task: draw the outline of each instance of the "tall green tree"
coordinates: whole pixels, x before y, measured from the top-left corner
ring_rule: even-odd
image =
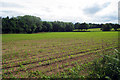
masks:
[[[65,30],[67,32],[73,31],[74,29],[74,24],[70,22],[68,23],[66,23]]]
[[[12,26],[10,24],[10,20],[8,16],[7,17],[2,19],[2,32],[5,33],[12,33]]]
[[[52,31],[53,27],[52,28],[52,23],[45,21],[42,22],[43,28],[42,30],[46,32],[48,32]]]

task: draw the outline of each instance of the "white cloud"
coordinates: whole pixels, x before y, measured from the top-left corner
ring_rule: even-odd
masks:
[[[0,10],[0,14],[3,16],[13,16],[28,15],[32,15],[40,17],[42,20],[51,21],[59,20],[62,21],[70,21],[75,23],[76,22],[83,22],[102,23],[111,21],[112,22],[117,23],[117,20],[110,18],[106,19],[106,15],[108,17],[114,17],[118,16],[118,9],[117,7],[118,1],[112,0],[103,0],[105,1],[97,0],[1,0],[0,3],[2,5],[4,2],[4,6],[1,6],[3,8]],[[89,7],[95,7],[96,5],[96,9],[92,8],[95,9],[91,11],[95,12],[94,11],[96,10],[95,14],[94,13],[89,15],[84,13],[92,10],[89,9],[93,9]],[[97,10],[97,9],[101,8],[99,9],[101,10]],[[10,12],[11,10],[12,14]],[[9,6],[11,5],[12,7]],[[108,3],[110,4],[107,4]],[[10,7],[7,7],[8,6]],[[109,20],[110,19],[112,20]]]

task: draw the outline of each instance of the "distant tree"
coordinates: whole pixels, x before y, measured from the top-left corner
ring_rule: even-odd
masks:
[[[53,28],[53,32],[64,32],[65,30],[65,23],[63,22],[58,21],[54,21],[53,23],[52,21]]]
[[[10,18],[7,16],[6,18],[2,18],[2,32],[5,33],[30,33],[45,32],[63,32],[67,31],[65,32],[73,31],[75,29],[82,30],[80,31],[84,30],[84,31],[88,29],[89,28],[101,28],[101,30],[106,31],[108,31],[112,29],[113,27],[115,31],[119,30],[117,29],[120,28],[120,25],[116,24],[109,23],[105,24],[94,24],[90,23],[88,24],[84,22],[85,23],[80,23],[78,22],[74,24],[71,22],[53,21],[55,22],[40,21],[42,20],[38,17],[29,15],[25,15],[23,16],[19,16]]]
[[[42,30],[40,31],[44,32],[47,32],[47,27],[44,25],[42,25]]]
[[[74,26],[73,23],[69,22],[71,23],[64,23],[66,24],[65,29],[66,32],[69,32],[74,30]]]
[[[84,24],[84,28],[85,30],[89,29],[89,25],[86,23],[82,23]]]
[[[80,24],[79,28],[82,32],[82,30],[87,30],[89,27],[89,25],[84,22],[85,23]]]
[[[89,28],[101,28],[101,24],[94,24],[90,23],[88,24]]]
[[[37,29],[36,27],[35,33],[43,31],[42,30],[42,23],[43,22],[39,21],[36,23]]]
[[[66,26],[65,22],[62,22],[58,21],[58,26],[59,24],[58,31],[61,32],[65,32],[65,28]]]
[[[40,32],[42,28],[42,26],[41,19],[38,17],[27,15],[23,16],[14,17],[10,18],[8,17],[2,19],[2,25],[3,23],[2,28],[3,33],[29,33]]]
[[[45,30],[43,31],[48,32],[52,31],[53,27],[52,28],[52,23],[45,21],[42,22],[42,23]],[[43,30],[43,29],[42,28],[42,30]]]
[[[38,21],[37,20],[41,21],[40,20],[40,19],[34,16],[26,15],[24,16],[22,17],[24,18],[22,18],[25,25],[25,28],[27,33],[31,33],[35,32],[36,28],[37,28],[36,24]]]
[[[111,31],[112,27],[111,25],[107,24],[103,24],[101,28],[102,31]]]
[[[82,31],[83,30],[87,30],[89,27],[89,25],[85,23],[85,22],[80,24],[78,21],[77,24],[76,22],[74,26],[76,30],[77,29],[78,29]]]
[[[52,31],[54,32],[58,32],[58,26],[59,26],[57,22],[58,21],[54,21],[53,23],[52,21],[53,29]]]
[[[78,22],[74,24],[75,29],[79,29],[80,23]]]
[[[10,21],[8,15],[7,17],[2,19],[2,32],[5,33],[12,33],[12,26],[10,25]]]
[[[0,17],[0,34],[2,34],[2,17]]]
[[[114,24],[113,27],[115,31],[119,30],[117,29],[120,28],[120,25],[118,24]]]

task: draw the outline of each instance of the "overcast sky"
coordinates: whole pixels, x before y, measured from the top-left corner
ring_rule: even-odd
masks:
[[[0,14],[2,17],[11,16],[9,17],[15,16],[13,17],[27,15],[31,15],[39,17],[44,21],[58,21],[71,22],[75,23],[76,22],[98,23],[107,23],[109,22],[114,23],[118,23],[118,1],[120,0],[0,0],[0,7],[1,5]]]

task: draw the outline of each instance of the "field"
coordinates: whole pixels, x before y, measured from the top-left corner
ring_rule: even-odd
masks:
[[[101,28],[90,28],[92,29],[88,29],[87,32],[102,32]],[[77,29],[73,30],[76,31],[80,31]],[[114,31],[113,27],[111,31]],[[119,30],[119,29],[118,28],[118,30]]]
[[[3,75],[3,77],[7,78],[11,77],[11,78],[15,77],[20,78],[37,77],[41,77],[41,75],[33,74],[31,75],[30,73],[38,72],[46,75],[59,74],[63,73],[61,72],[66,72],[68,68],[69,69],[75,67],[77,62],[79,65],[83,65],[94,60],[95,58],[99,58],[101,53],[102,55],[104,52],[105,51],[112,51],[113,49],[118,47],[118,32],[47,32],[47,33],[27,34],[3,34],[2,37],[2,61],[3,67],[2,65],[3,71],[2,69]],[[87,75],[86,69],[85,68],[82,72],[81,70],[81,75]]]
[[[88,31],[95,32],[99,32],[103,30],[99,30],[102,28],[94,28],[92,29],[88,29]]]

